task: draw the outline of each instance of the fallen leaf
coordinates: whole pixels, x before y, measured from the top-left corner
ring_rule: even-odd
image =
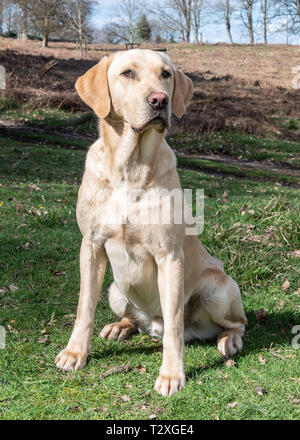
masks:
[[[120,399],[125,402],[130,401],[131,401],[131,398],[129,396],[125,395],[121,396],[120,395]]]
[[[289,257],[294,259],[295,258],[300,258],[300,250],[297,250],[293,251],[287,254]]]
[[[34,190],[37,191],[41,191],[41,189],[35,184],[29,184],[28,186],[29,188]]]
[[[259,354],[258,357],[259,362],[264,365],[266,362],[266,360],[261,356],[263,355]]]
[[[282,287],[283,290],[286,291],[288,290],[290,286],[290,283],[287,277],[284,282],[281,287]]]
[[[241,208],[240,212],[241,210],[241,214],[243,217],[248,209],[248,205],[246,204]]]
[[[295,404],[300,404],[300,399],[295,399],[291,401],[291,403],[297,405]]]
[[[297,289],[297,290],[293,292],[293,294],[298,295],[300,295],[300,288]]]
[[[20,333],[10,325],[8,323],[7,327],[10,333],[16,334]]]
[[[149,419],[152,419],[150,420],[155,419],[157,418],[157,415],[153,414],[152,413],[149,417]]]
[[[227,359],[225,362],[226,366],[229,368],[230,368],[236,365],[236,362],[232,359]]]
[[[211,414],[211,415],[215,420],[219,420],[219,416],[214,413]]]
[[[230,408],[235,408],[238,404],[238,402],[231,402],[233,403],[229,403],[227,406]]]
[[[5,287],[1,287],[0,290],[0,294],[4,294],[7,290]]]
[[[12,292],[16,292],[19,288],[16,286],[12,284],[10,285],[9,286],[9,290]]]
[[[46,335],[43,337],[37,338],[36,341],[38,343],[46,343],[48,341],[49,337],[50,336]]]
[[[224,205],[227,201],[227,198],[228,194],[225,190],[223,194],[222,202]]]
[[[261,322],[261,323],[265,323],[266,322],[267,314],[266,316],[266,311],[262,308],[260,308],[256,314],[256,316],[257,320]]]
[[[255,391],[258,396],[264,396],[262,395],[266,394],[266,392],[261,386],[257,386],[259,387],[256,387]]]
[[[77,412],[82,411],[82,408],[79,406],[75,406],[71,408],[72,413],[73,412]]]
[[[142,397],[146,397],[150,395],[151,394],[150,390],[147,390],[142,396]]]
[[[141,373],[145,373],[147,371],[146,368],[141,365],[137,365],[139,366],[135,367],[136,369],[137,370]]]

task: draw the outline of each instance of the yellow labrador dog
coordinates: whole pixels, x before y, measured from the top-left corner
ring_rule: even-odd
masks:
[[[109,301],[111,308],[121,321],[104,326],[101,338],[122,340],[139,329],[152,335],[163,337],[163,358],[160,372],[155,384],[155,390],[162,395],[170,395],[182,389],[185,383],[184,362],[184,342],[196,338],[218,338],[217,347],[223,356],[233,355],[242,349],[242,339],[246,322],[239,289],[235,281],[224,272],[222,263],[208,253],[199,241],[197,234],[186,234],[185,221],[148,221],[161,213],[163,205],[167,205],[170,213],[175,209],[169,194],[174,190],[183,194],[176,169],[175,155],[165,140],[166,131],[169,127],[172,111],[178,118],[183,115],[192,97],[192,81],[174,66],[166,54],[149,50],[135,49],[106,57],[77,80],[76,88],[81,98],[93,109],[100,119],[101,137],[91,146],[87,155],[83,179],[79,192],[77,208],[77,219],[83,237],[80,254],[80,266],[81,280],[78,310],[73,332],[66,348],[59,353],[56,359],[56,366],[64,371],[77,369],[85,366],[93,330],[94,316],[108,259],[112,269],[114,281],[109,290]]]

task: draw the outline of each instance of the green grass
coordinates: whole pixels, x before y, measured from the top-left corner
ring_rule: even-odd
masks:
[[[187,384],[183,391],[166,399],[154,393],[153,387],[161,362],[161,342],[146,335],[134,335],[128,342],[101,341],[98,336],[102,326],[116,319],[109,310],[106,291],[113,278],[108,268],[104,281],[102,299],[97,309],[92,349],[86,368],[78,372],[61,373],[54,365],[55,355],[66,345],[72,329],[78,299],[79,277],[78,259],[81,237],[76,223],[75,212],[77,193],[84,166],[85,152],[55,145],[53,138],[47,147],[45,138],[41,140],[41,145],[1,138],[1,170],[0,203],[1,245],[0,324],[7,329],[6,348],[0,351],[0,419],[148,419],[152,415],[162,419],[299,419],[300,380],[299,375],[300,351],[291,346],[293,325],[300,324],[300,299],[294,292],[299,288],[299,259],[293,257],[293,251],[299,248],[299,191],[267,180],[256,180],[256,175],[241,178],[229,176],[214,176],[186,169],[179,172],[183,188],[205,188],[205,227],[201,240],[210,252],[224,261],[226,271],[234,277],[241,287],[244,306],[249,322],[244,340],[244,349],[235,359],[236,365],[229,369],[221,359],[214,342],[188,344],[185,349]],[[99,375],[113,366],[118,366],[129,361],[132,368],[128,373],[115,374],[100,380]],[[261,308],[267,312],[266,323],[257,320],[256,313]],[[287,277],[291,286],[286,291],[281,287]],[[266,392],[260,397],[255,390],[261,386]]]
[[[200,159],[194,158],[177,156],[177,159],[179,166],[192,168],[196,170],[204,170],[208,171],[221,173],[239,177],[244,177],[265,180],[270,180],[275,182],[279,182],[285,184],[294,184],[296,185],[300,183],[299,177],[281,174],[277,172],[262,170],[257,168],[251,169],[247,169],[228,163],[216,162],[204,159]]]
[[[170,143],[174,149],[187,153],[194,154],[207,154],[211,153],[224,155],[234,159],[262,161],[267,161],[276,164],[284,164],[296,168],[300,168],[300,155],[299,142],[295,142],[291,141],[268,138],[260,138],[239,133],[233,133],[222,132],[211,134],[204,134],[200,137],[193,136],[188,138],[184,135],[180,136],[169,137]]]
[[[53,108],[41,108],[37,109],[28,104],[24,104],[16,102],[8,98],[0,98],[0,118],[2,117],[6,119],[13,120],[27,124],[33,124],[37,127],[44,128],[51,130],[56,130],[61,129],[65,131],[70,131],[81,134],[86,134],[97,135],[97,120],[91,111],[83,112],[71,112]]]

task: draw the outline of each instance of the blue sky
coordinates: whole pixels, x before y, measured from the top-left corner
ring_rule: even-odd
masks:
[[[118,20],[118,7],[121,0],[99,0],[98,4],[94,6],[91,18],[93,26],[97,29],[99,29],[107,23]],[[203,38],[205,42],[213,43],[220,42],[228,42],[228,39],[224,23],[220,22],[216,23],[211,23],[204,27],[202,31],[203,33]],[[248,43],[248,38],[246,28],[242,25],[240,20],[236,19],[232,19],[232,33],[234,42],[239,43]],[[268,32],[269,43],[286,43],[286,38],[285,33]],[[290,44],[300,44],[300,37],[290,35],[289,40]],[[278,21],[271,24],[270,30],[276,29],[280,23],[279,19]],[[263,42],[263,36],[256,33],[255,38],[257,42]],[[141,4],[146,5],[146,0]],[[161,0],[162,3],[165,0]]]

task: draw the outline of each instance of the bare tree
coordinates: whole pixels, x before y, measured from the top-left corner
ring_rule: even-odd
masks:
[[[197,44],[202,43],[202,33],[200,32],[203,27],[209,22],[210,18],[210,10],[208,7],[208,2],[205,0],[192,0],[191,6],[192,16],[192,26],[194,33],[195,40]]]
[[[90,30],[89,27],[88,18],[91,11],[92,6],[94,2],[91,0],[66,0],[64,9],[65,13],[64,20],[71,34],[74,35],[79,46],[82,55],[84,49],[84,45],[86,45]]]
[[[283,12],[286,16],[288,21],[290,24],[290,28],[291,32],[296,33],[300,32],[300,0],[281,0],[281,3],[283,8]]]
[[[171,32],[175,35],[179,35],[182,40],[185,41],[190,42],[191,37],[192,23],[192,6],[193,0],[167,0],[163,3],[158,0],[153,2],[153,6],[151,8],[151,12],[159,16],[164,26]]]
[[[19,6],[21,14],[21,39],[23,40],[27,40],[28,38],[28,33],[29,15],[29,11],[30,9],[34,4],[33,0],[15,0],[14,3],[18,6]]]
[[[118,44],[122,42],[122,36],[120,32],[120,24],[115,22],[111,22],[104,25],[102,28],[93,30],[93,39],[96,43],[100,44],[103,43],[114,44]]]
[[[2,0],[0,0],[0,35],[4,34],[3,33],[3,17],[4,1]]]
[[[233,43],[233,42],[231,30],[231,21],[232,9],[230,4],[230,0],[225,0],[225,9],[224,14],[226,29],[229,40],[232,45]]]
[[[140,4],[135,0],[123,0],[120,4],[119,8],[120,28],[120,34],[123,40],[127,42],[133,44],[136,40],[136,26],[137,20],[140,14]]]
[[[289,38],[290,34],[298,34],[300,31],[300,0],[273,0],[274,5],[275,9],[275,13],[274,15],[277,19],[281,19],[281,26],[278,26],[278,32],[280,33],[285,32],[286,36],[286,44],[290,43],[289,42]]]
[[[250,44],[254,44],[254,21],[253,17],[254,7],[257,1],[258,0],[240,0],[240,13],[243,24],[246,26],[249,36],[249,40]]]
[[[30,18],[32,25],[42,37],[42,47],[47,47],[50,35],[61,31],[64,25],[65,11],[65,0],[36,0],[29,6]]]
[[[14,0],[2,0],[2,24],[3,28],[5,27],[6,32],[11,32],[17,28],[16,23],[18,18],[17,15],[17,8],[15,3]]]
[[[214,6],[217,13],[218,17],[221,16],[221,20],[224,21],[228,38],[230,43],[233,44],[233,39],[231,29],[231,22],[233,14],[237,11],[236,2],[232,0],[217,0],[217,2],[212,6]]]
[[[263,26],[264,40],[264,44],[267,44],[268,42],[267,33],[268,15],[268,0],[261,0],[261,5],[263,16]]]

